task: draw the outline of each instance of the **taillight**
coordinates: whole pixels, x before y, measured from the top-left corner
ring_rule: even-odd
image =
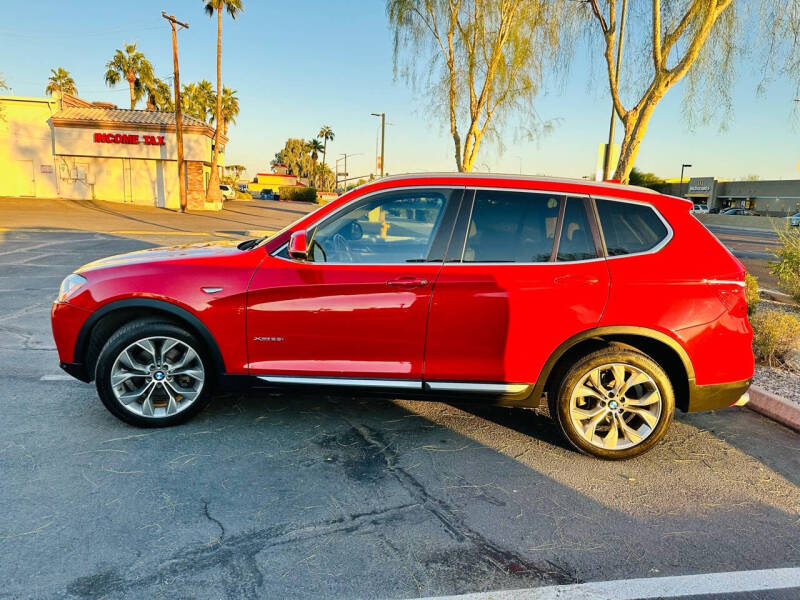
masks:
[[[716,292],[721,301],[731,315],[736,317],[743,318],[747,316],[748,310],[744,286],[736,284],[715,284]]]

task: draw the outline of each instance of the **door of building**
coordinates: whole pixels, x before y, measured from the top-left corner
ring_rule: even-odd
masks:
[[[32,160],[17,160],[17,195],[23,197],[31,197],[35,196],[35,174]]]

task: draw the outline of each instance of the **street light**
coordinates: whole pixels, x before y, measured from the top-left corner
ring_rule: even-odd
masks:
[[[682,197],[683,197],[683,190],[684,170],[686,168],[690,168],[693,166],[690,164],[682,164],[681,171],[681,175],[679,192]]]
[[[384,160],[385,156],[384,154],[385,144],[385,113],[371,113],[372,116],[381,117],[381,153],[380,176],[383,177],[384,173],[384,168],[385,164]]]

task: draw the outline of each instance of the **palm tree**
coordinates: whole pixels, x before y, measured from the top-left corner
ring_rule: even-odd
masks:
[[[152,81],[144,82],[144,87],[147,98],[147,110],[167,111],[171,112],[175,110],[171,87],[167,82],[157,78],[153,78]]]
[[[323,140],[323,171],[326,164],[326,159],[327,141],[335,139],[335,135],[331,127],[327,125],[321,127],[319,132],[318,137]]]
[[[317,139],[315,138],[308,141],[306,145],[306,151],[311,153],[311,157],[313,165],[312,176],[312,181],[316,180],[317,172],[317,165],[318,153],[324,151],[324,145]]]
[[[216,11],[217,21],[217,60],[216,115],[215,137],[212,158],[211,172],[206,199],[216,201],[220,198],[218,164],[218,160],[221,132],[219,126],[222,122],[222,91],[221,68],[222,36],[222,13],[223,7],[234,20],[244,8],[241,0],[203,0],[205,4],[205,11],[211,18]]]
[[[223,135],[227,137],[227,134],[229,125],[236,122],[236,118],[239,113],[239,106],[238,99],[236,95],[237,91],[223,86],[222,101],[222,115]]]
[[[199,82],[186,84],[182,85],[182,93],[181,97],[182,109],[185,113],[206,123],[210,123],[213,119],[214,113],[214,91],[211,83],[205,79]]]
[[[154,79],[152,66],[142,53],[136,50],[137,44],[125,44],[124,51],[117,49],[112,59],[106,64],[107,70],[105,77],[106,84],[112,87],[123,79],[128,82],[130,91],[130,106],[131,110],[135,109],[136,104],[143,94],[145,83],[150,82]]]
[[[48,80],[48,83],[45,90],[46,94],[51,96],[55,93],[77,95],[78,91],[74,80],[70,75],[68,71],[61,67],[57,69],[51,69],[51,75]]]

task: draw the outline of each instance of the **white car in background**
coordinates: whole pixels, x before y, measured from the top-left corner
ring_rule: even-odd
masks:
[[[696,214],[707,214],[709,213],[709,209],[707,205],[705,204],[694,204],[691,210],[691,213]]]
[[[793,214],[789,218],[791,227],[796,227],[800,226],[800,212]]]
[[[225,184],[220,184],[219,186],[221,194],[224,200],[230,200],[235,199],[236,193],[232,186]]]

